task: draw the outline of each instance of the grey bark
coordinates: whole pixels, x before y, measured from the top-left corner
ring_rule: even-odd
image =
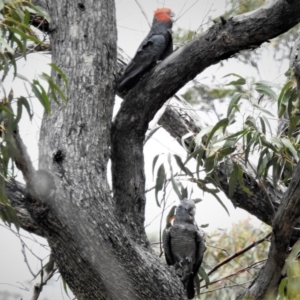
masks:
[[[260,10],[248,17],[228,20],[225,24],[218,24],[177,51],[141,80],[139,84],[125,96],[122,106],[112,125],[111,120],[114,101],[114,81],[116,73],[116,35],[114,2],[109,0],[95,1],[90,0],[79,4],[72,1],[54,1],[48,2],[51,19],[51,39],[52,59],[66,74],[69,80],[69,88],[66,92],[69,100],[67,104],[59,107],[53,104],[51,116],[44,116],[40,135],[40,168],[48,171],[55,180],[56,193],[44,201],[28,196],[25,202],[32,218],[41,228],[50,245],[61,273],[78,299],[183,299],[183,289],[173,270],[165,266],[151,249],[144,232],[145,184],[143,154],[143,143],[149,122],[165,101],[187,82],[208,67],[244,49],[255,48],[265,41],[286,31],[300,21],[300,2],[277,1],[269,8]],[[111,197],[106,177],[108,160],[111,154],[114,196]],[[57,83],[62,86],[62,79],[53,74]],[[191,122],[189,126],[197,126]]]
[[[34,220],[31,216],[24,202],[24,198],[26,197],[27,192],[25,187],[21,184],[13,180],[6,182],[6,194],[12,206],[15,210],[21,227],[25,230],[31,233],[33,233],[43,237],[45,236],[45,232],[44,231],[38,223],[34,221]]]
[[[266,263],[260,271],[257,277],[249,288],[244,297],[252,297],[255,299],[261,300],[265,299],[267,294],[272,294],[277,290],[282,274],[282,270],[287,256],[290,237],[295,226],[299,219],[300,213],[300,170],[300,164],[299,162],[294,173],[290,184],[276,213],[273,223],[273,234],[271,240],[271,245],[268,256],[268,259]]]

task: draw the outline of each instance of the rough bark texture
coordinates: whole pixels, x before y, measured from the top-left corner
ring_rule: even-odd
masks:
[[[300,21],[300,2],[279,0],[267,9],[262,9],[247,17],[229,20],[224,24],[218,24],[177,51],[141,80],[137,86],[125,96],[122,106],[112,125],[111,121],[114,98],[114,76],[117,72],[116,63],[116,36],[114,0],[88,0],[82,3],[54,0],[46,4],[50,15],[52,60],[65,72],[69,80],[68,103],[59,107],[53,104],[51,115],[43,117],[40,140],[40,169],[46,170],[55,183],[55,194],[42,200],[27,196],[25,202],[34,224],[40,226],[42,234],[47,238],[61,273],[78,299],[183,299],[183,289],[173,270],[168,268],[150,248],[143,227],[145,203],[145,185],[143,151],[143,143],[149,122],[164,102],[186,83],[206,68],[242,50],[258,47],[261,43],[286,31]],[[113,188],[113,198],[111,197],[106,176],[109,156],[112,160]],[[270,223],[273,217],[263,212],[257,198],[256,206],[249,209]],[[176,126],[181,122],[192,131],[197,130],[198,123],[182,118]],[[62,79],[53,74],[57,83],[62,87]],[[166,121],[164,127],[169,128]]]
[[[41,129],[40,142],[40,161],[39,168],[49,171],[53,176],[56,184],[56,195],[37,209],[36,201],[27,206],[33,217],[43,227],[61,273],[78,299],[182,299],[182,287],[177,279],[148,246],[146,237],[143,241],[144,247],[139,247],[128,235],[115,216],[115,203],[111,197],[106,176],[109,156],[111,119],[114,100],[114,76],[116,61],[116,35],[114,1],[89,1],[82,4],[66,1],[51,1],[49,13],[52,17],[51,30],[52,61],[65,71],[69,80],[68,103],[59,107],[53,105],[51,115],[44,117]],[[62,81],[57,75],[52,74],[60,85]],[[161,286],[161,292],[157,295],[156,286]]]
[[[263,268],[260,271],[257,277],[246,293],[245,298],[250,297],[261,300],[265,299],[267,294],[272,294],[276,291],[282,275],[281,272],[287,256],[289,243],[289,239],[292,233],[294,227],[299,219],[300,213],[300,207],[299,203],[300,195],[300,165],[299,163],[294,173],[289,187],[284,196],[283,200],[276,213],[273,223],[273,233],[271,241],[271,245],[267,261]]]
[[[36,222],[34,221],[26,207],[24,202],[24,198],[26,197],[27,192],[24,186],[21,184],[13,180],[7,182],[6,187],[6,194],[9,199],[12,206],[15,210],[21,227],[28,232],[36,234],[40,236],[45,237],[45,233],[41,226]]]

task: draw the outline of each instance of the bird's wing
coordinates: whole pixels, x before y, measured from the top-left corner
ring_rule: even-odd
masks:
[[[206,249],[206,248],[203,235],[201,231],[199,229],[197,230],[196,231],[195,239],[196,243],[196,255],[195,262],[193,268],[194,277],[196,275],[201,265],[204,253]]]
[[[133,76],[141,71],[141,69],[146,69],[152,65],[152,64],[156,63],[158,59],[165,50],[166,48],[166,41],[164,35],[160,34],[158,35],[151,35],[144,40],[138,49],[136,55],[128,66],[125,71],[127,73],[132,73]]]
[[[174,258],[172,253],[171,244],[171,231],[172,227],[170,228],[165,230],[163,236],[163,246],[165,254],[165,257],[168,265],[172,265],[176,262],[174,262]]]
[[[134,57],[125,69],[124,74],[120,77],[118,87],[119,91],[121,92],[125,89],[136,83],[151,67],[155,65],[157,61],[162,55],[166,48],[166,42],[165,38],[163,34],[157,34],[153,35],[150,35],[143,41]]]
[[[172,32],[173,31],[169,30],[164,34],[165,38],[167,44],[165,52],[162,55],[161,60],[163,60],[171,54],[172,54],[173,50],[173,43],[172,36]]]

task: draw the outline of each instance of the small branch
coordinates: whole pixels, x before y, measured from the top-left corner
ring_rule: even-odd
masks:
[[[176,178],[174,177],[189,177],[189,175],[185,174],[177,174],[177,173],[172,177]],[[155,189],[156,185],[152,187],[145,190],[145,193],[149,192],[154,189]],[[173,178],[170,178],[166,179],[166,182],[170,182],[172,179]],[[192,174],[197,174],[197,172],[192,172]],[[192,182],[194,182],[189,179],[188,180]]]
[[[252,264],[248,266],[241,269],[239,269],[233,273],[230,274],[226,276],[216,280],[212,282],[210,282],[210,285],[217,283],[221,281],[229,279],[229,278],[234,276],[239,275],[239,274],[249,270],[250,269],[251,269],[259,264],[260,264],[266,261],[266,259],[259,261]],[[206,286],[207,285],[203,285],[203,286],[200,287],[202,288]]]
[[[40,44],[35,44],[29,45],[26,49],[26,54],[41,52],[46,52],[46,51],[50,53],[51,51],[51,44],[49,43],[44,43]],[[17,51],[15,53],[15,59],[18,59],[19,57],[23,57],[23,54],[21,52]]]
[[[214,267],[207,273],[208,277],[210,275],[222,266],[229,262],[230,261],[243,254],[252,248],[265,241],[270,237],[272,233],[268,233],[267,235],[260,239],[252,243],[246,247],[237,252],[232,255],[231,255],[219,263]]]
[[[18,217],[19,222],[21,227],[28,232],[33,233],[40,236],[45,237],[45,233],[43,229],[34,221],[26,207],[24,201],[24,197],[28,197],[28,193],[24,185],[14,180],[10,180],[6,183],[5,192],[9,200],[11,205],[14,209]]]
[[[201,294],[211,293],[216,291],[219,290],[227,288],[230,288],[238,286],[242,286],[251,282],[253,280],[250,280],[242,283],[229,285],[225,286],[227,285],[217,288],[216,288],[212,290],[208,290],[200,293]]]
[[[36,15],[38,14],[31,13],[30,16],[30,25],[31,25],[41,31],[45,33],[49,33],[50,31],[49,22],[42,16]]]
[[[147,134],[144,142],[144,146],[146,144],[149,139],[150,141],[150,138],[163,126],[158,126],[152,129],[151,130],[149,134],[148,135]]]
[[[32,297],[31,300],[37,300],[42,292],[43,286],[45,286],[49,280],[53,277],[57,270],[55,267],[46,277],[44,281],[43,278],[43,267],[42,265],[41,274],[41,282],[36,284],[34,287],[34,292]]]
[[[161,257],[163,253],[162,244],[162,225],[163,217],[165,210],[167,198],[166,200],[166,191],[168,183],[168,182],[165,181],[163,192],[163,196],[162,198],[163,202],[163,206],[161,216],[160,222],[159,237],[160,249],[160,253],[159,257]]]
[[[24,287],[21,287],[7,283],[0,283],[0,285],[5,285],[14,287],[22,290],[29,291],[29,288],[25,287],[22,283],[18,282],[16,282],[22,285]]]
[[[19,238],[21,243],[21,247],[22,247],[21,251],[23,255],[25,264],[26,264],[29,271],[34,278],[36,275],[32,270],[27,259],[27,256],[25,250],[25,246],[26,246],[25,244],[19,236]]]
[[[28,153],[25,145],[19,133],[18,129],[15,130],[13,137],[14,137],[15,147],[17,149],[17,153],[18,154],[14,155],[13,159],[18,169],[22,172],[24,179],[26,183],[30,182],[34,176],[35,169],[34,168]]]
[[[139,7],[147,22],[149,26],[150,29],[151,27],[151,23],[148,19],[147,15],[144,10],[139,1],[140,0],[135,0],[136,3]]]
[[[161,216],[162,212],[160,212],[157,216],[153,218],[151,222],[150,222],[146,225],[143,227],[145,228],[149,226],[160,216]],[[175,202],[174,200],[172,203],[168,205],[165,209],[167,209],[172,206]]]

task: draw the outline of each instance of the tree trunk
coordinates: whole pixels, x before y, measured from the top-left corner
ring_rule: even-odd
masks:
[[[142,225],[143,241],[140,246],[133,240],[134,236],[129,236],[114,214],[118,210],[115,202],[112,198],[107,180],[107,165],[110,155],[110,130],[115,93],[114,84],[114,76],[116,65],[116,39],[115,10],[113,1],[89,1],[84,4],[66,1],[52,1],[49,12],[52,17],[51,30],[52,60],[63,70],[69,80],[68,103],[62,106],[52,105],[52,113],[48,116],[44,116],[41,128],[39,149],[40,153],[39,168],[48,171],[53,175],[56,186],[56,195],[44,205],[51,207],[47,214],[43,211],[43,220],[36,212],[30,211],[42,225],[60,271],[75,295],[81,299],[182,299],[182,289],[178,280],[160,260],[149,246]],[[57,74],[52,74],[59,85],[62,79]],[[157,287],[162,287],[158,294]]]
[[[63,0],[53,0],[49,5],[52,59],[65,73],[69,81],[67,93],[68,103],[60,106],[53,103],[51,115],[44,116],[41,129],[39,149],[40,153],[39,170],[45,170],[49,180],[55,182],[55,193],[41,200],[33,194],[27,195],[26,204],[32,219],[27,227],[33,231],[40,227],[39,233],[47,238],[62,275],[78,299],[184,299],[183,288],[173,269],[166,266],[150,247],[144,231],[145,187],[143,144],[148,124],[165,101],[190,80],[209,66],[229,57],[241,50],[258,47],[261,43],[286,31],[300,21],[300,2],[279,0],[270,7],[259,11],[248,17],[235,19],[215,25],[203,35],[195,39],[176,52],[143,78],[134,89],[127,94],[113,125],[111,120],[115,94],[116,57],[117,53],[116,42],[115,6],[112,0],[89,0],[81,3]],[[110,190],[107,179],[107,164],[110,157],[112,162],[113,196]],[[52,76],[61,87],[63,79],[54,72]],[[274,216],[268,216],[269,223]]]

